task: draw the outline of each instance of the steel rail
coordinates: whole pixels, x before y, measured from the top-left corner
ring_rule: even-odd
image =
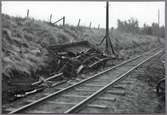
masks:
[[[154,49],[145,53],[141,54],[143,55],[136,56],[133,58],[125,61],[117,65],[105,70],[90,77],[79,82],[75,84],[70,86],[58,91],[53,93],[49,95],[39,99],[33,102],[19,108],[13,111],[9,112],[9,114],[18,113],[20,111],[27,109],[27,108],[32,106],[45,100],[54,96],[58,96],[57,95],[69,90],[75,87],[76,86],[77,86],[84,83],[89,80],[97,77],[107,72],[117,68],[125,64],[130,62],[143,56],[148,54],[149,53],[154,51],[158,49],[157,48],[155,49]]]
[[[162,50],[160,50],[160,51],[149,57],[132,68],[126,72],[121,75],[116,76],[119,78],[117,78],[111,82],[107,85],[103,87],[88,97],[76,105],[75,105],[63,113],[73,113],[79,111],[80,108],[81,110],[81,107],[85,105],[87,103],[92,99],[98,95],[103,92],[112,85],[116,84],[118,82],[122,79],[125,78],[129,73],[130,75],[130,72],[134,71],[134,70],[146,62],[156,56],[162,52]]]

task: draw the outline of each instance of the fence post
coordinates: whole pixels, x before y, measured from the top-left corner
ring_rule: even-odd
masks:
[[[52,17],[52,13],[50,16],[50,22],[51,24]]]
[[[27,11],[27,18],[29,18],[29,8]]]
[[[114,29],[113,26],[112,28],[111,26],[111,33]]]
[[[98,31],[100,27],[100,23],[98,26]]]
[[[89,27],[91,30],[91,21]]]
[[[79,28],[80,24],[80,21],[82,20],[79,19],[77,27],[78,26]]]
[[[157,34],[158,42],[161,43],[160,40],[160,33],[159,35],[160,31],[160,12],[158,8],[158,29]]]
[[[63,27],[65,24],[65,16],[63,16]]]

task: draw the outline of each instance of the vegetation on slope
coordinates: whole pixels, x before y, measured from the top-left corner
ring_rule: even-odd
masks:
[[[2,29],[2,36],[3,34],[2,43],[2,47],[3,55],[2,59],[3,75],[3,90],[6,90],[8,82],[11,81],[21,81],[27,83],[33,82],[39,78],[42,74],[43,76],[51,74],[50,70],[52,61],[52,59],[49,55],[47,49],[48,46],[74,42],[77,41],[87,40],[94,45],[98,44],[105,35],[105,29],[90,29],[86,27],[76,27],[68,25],[62,26],[53,25],[42,21],[17,17],[13,17],[2,14],[2,21],[3,22]],[[123,33],[115,30],[110,31],[110,36],[114,47],[118,54],[127,59],[131,55],[132,55],[136,52],[143,52],[157,46],[158,45],[156,37],[150,36],[127,33]],[[104,45],[98,46],[103,50],[106,44],[102,44]]]

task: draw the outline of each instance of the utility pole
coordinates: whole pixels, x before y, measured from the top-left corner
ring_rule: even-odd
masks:
[[[112,50],[112,52],[115,56],[115,52],[112,45],[109,35],[109,1],[106,1],[106,34],[102,40],[101,41],[99,45],[101,45],[102,44],[104,40],[106,40],[106,44],[105,49],[106,54],[110,55],[112,53],[109,51]],[[111,48],[112,49],[110,49],[110,48]]]
[[[106,4],[106,49],[105,50],[108,55],[109,53],[109,47],[108,49],[109,45],[109,1],[107,1]]]

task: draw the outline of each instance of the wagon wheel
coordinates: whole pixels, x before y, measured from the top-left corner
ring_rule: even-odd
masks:
[[[165,95],[165,79],[163,79],[159,81],[156,87],[156,91],[158,96],[159,96],[163,95],[161,96]]]

